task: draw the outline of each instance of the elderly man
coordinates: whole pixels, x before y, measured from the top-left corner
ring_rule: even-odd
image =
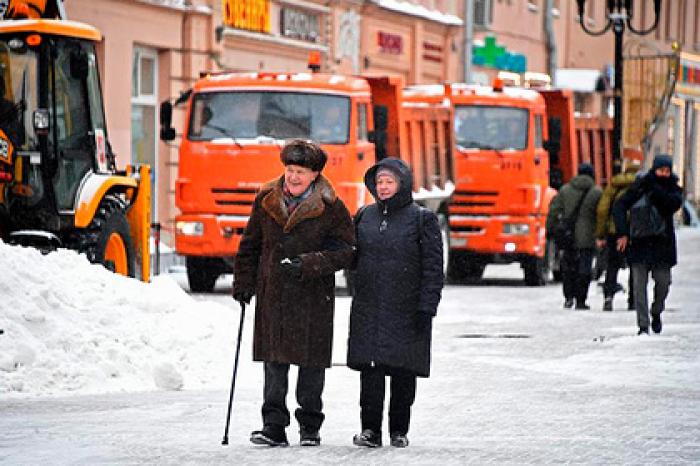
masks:
[[[300,429],[300,443],[304,446],[320,445],[319,430],[324,419],[321,396],[324,386],[325,369],[331,365],[334,298],[334,272],[351,266],[354,251],[354,229],[350,215],[342,201],[337,196],[330,182],[320,174],[328,157],[318,145],[295,139],[281,150],[281,159],[285,167],[283,176],[266,184],[257,196],[235,261],[233,298],[242,303],[247,303],[256,295],[256,306],[253,359],[264,362],[264,399],[262,407],[263,429],[251,433],[251,443],[272,446],[288,446],[285,429],[290,423],[290,415],[286,405],[289,366],[293,364],[299,366],[296,395],[299,406],[295,413]]]

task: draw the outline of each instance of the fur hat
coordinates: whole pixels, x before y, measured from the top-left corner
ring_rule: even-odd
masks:
[[[664,154],[660,154],[655,156],[652,166],[652,170],[655,170],[659,168],[667,167],[672,170],[673,160],[670,155]]]
[[[578,166],[578,170],[577,174],[580,175],[585,175],[595,179],[595,175],[593,166],[591,164],[587,163],[582,163]]]
[[[290,165],[296,165],[304,167],[317,172],[322,171],[327,161],[327,156],[325,152],[321,147],[314,143],[309,141],[299,139],[295,139],[287,143],[282,150],[280,154],[280,159],[285,166]]]

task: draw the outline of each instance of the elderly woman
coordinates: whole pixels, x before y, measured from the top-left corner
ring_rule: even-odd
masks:
[[[334,271],[349,267],[353,258],[354,230],[349,213],[328,180],[320,174],[327,160],[326,154],[316,144],[296,139],[281,150],[281,160],[285,167],[284,175],[266,184],[257,196],[235,261],[233,298],[242,303],[248,303],[253,295],[257,295],[256,304],[253,359],[264,362],[264,399],[262,407],[263,429],[251,433],[251,443],[273,446],[288,446],[285,429],[290,423],[290,415],[286,405],[289,369],[291,364],[299,366],[296,395],[299,406],[295,413],[300,429],[300,444],[306,446],[320,445],[319,430],[324,419],[321,396],[324,386],[325,369],[331,365],[334,300]]]
[[[347,362],[349,367],[360,371],[361,387],[360,399],[362,432],[354,437],[353,441],[357,446],[377,447],[382,445],[382,418],[386,377],[390,377],[389,428],[391,446],[407,447],[411,407],[414,401],[416,389],[416,377],[429,377],[432,318],[436,313],[443,285],[443,254],[440,227],[435,214],[415,204],[412,198],[412,177],[408,166],[401,159],[385,158],[369,169],[365,176],[365,184],[376,199],[375,203],[358,212],[355,218],[357,237],[356,276],[356,292],[352,303]]]

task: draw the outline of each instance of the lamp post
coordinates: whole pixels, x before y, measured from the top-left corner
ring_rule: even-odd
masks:
[[[654,10],[655,16],[653,24],[649,28],[637,30],[632,24],[634,0],[606,0],[607,22],[603,28],[597,31],[593,31],[586,26],[585,17],[585,6],[586,0],[576,0],[578,8],[578,21],[584,31],[589,35],[596,36],[604,34],[612,27],[615,37],[615,46],[614,65],[615,69],[614,84],[614,114],[613,137],[613,161],[621,161],[622,110],[623,65],[622,61],[623,37],[626,28],[636,35],[646,35],[655,29],[659,23],[661,4],[662,0],[654,0]]]

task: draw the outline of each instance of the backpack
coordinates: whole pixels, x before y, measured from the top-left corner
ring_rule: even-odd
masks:
[[[666,224],[665,220],[651,201],[648,194],[644,193],[633,205],[630,210],[629,223],[630,221],[630,237],[633,239],[640,239],[664,236],[666,232]]]
[[[562,214],[557,219],[552,232],[553,239],[558,249],[563,250],[571,250],[575,248],[575,224],[577,220],[579,211],[582,204],[590,189],[589,187],[580,197],[574,210],[570,216],[566,217]]]

